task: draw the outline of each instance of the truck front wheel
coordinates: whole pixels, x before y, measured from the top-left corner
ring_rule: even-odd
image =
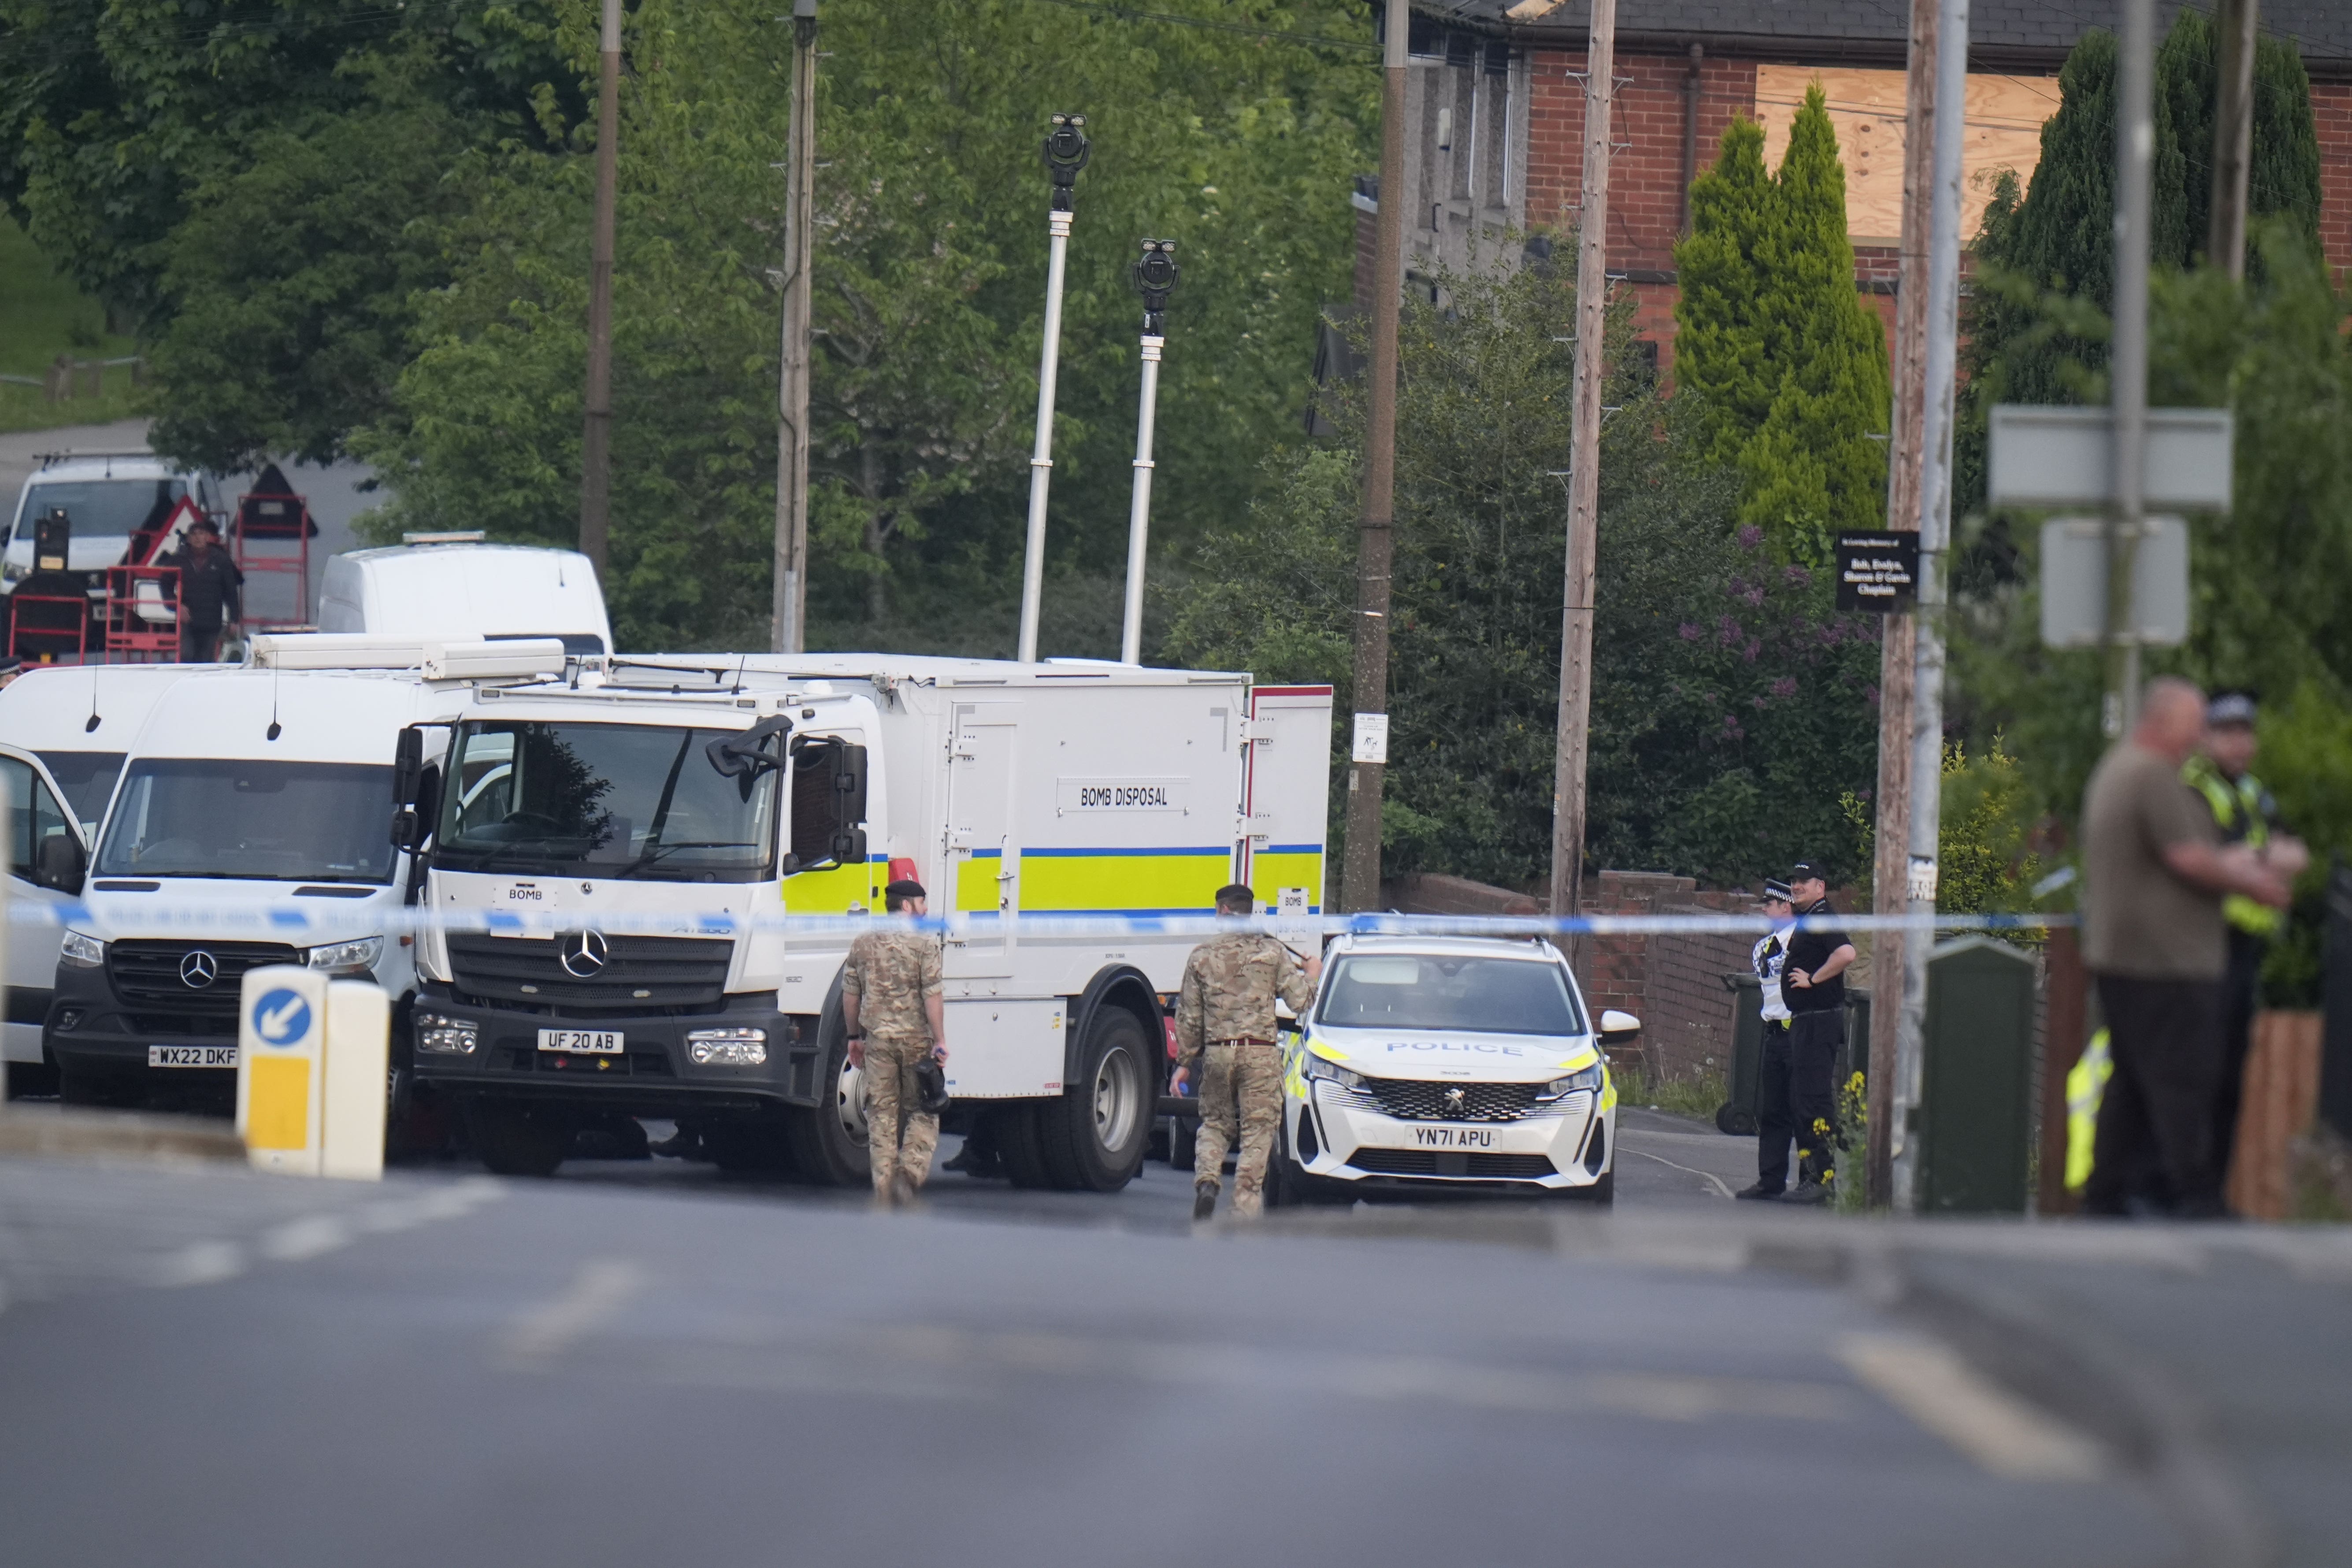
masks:
[[[476,1152],[488,1170],[499,1175],[545,1177],[553,1174],[569,1152],[577,1130],[572,1118],[551,1108],[518,1106],[478,1100],[467,1105],[467,1125]]]
[[[818,1081],[828,1089],[814,1108],[795,1108],[787,1112],[786,1130],[795,1164],[803,1180],[823,1186],[859,1186],[871,1182],[865,1117],[863,1074],[847,1063],[845,1033],[836,1004],[823,1016]]]

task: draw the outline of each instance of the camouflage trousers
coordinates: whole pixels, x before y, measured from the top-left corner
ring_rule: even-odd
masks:
[[[1196,1183],[1218,1181],[1225,1153],[1237,1139],[1239,1143],[1231,1214],[1244,1218],[1260,1214],[1265,1169],[1281,1116],[1282,1055],[1276,1045],[1250,1044],[1212,1044],[1205,1048],[1200,1080],[1201,1123],[1194,1163]]]
[[[920,1102],[914,1069],[931,1051],[931,1042],[926,1037],[868,1035],[864,1047],[864,1074],[869,1159],[876,1193],[887,1195],[895,1176],[902,1174],[918,1189],[926,1180],[939,1136],[939,1117],[912,1109]]]

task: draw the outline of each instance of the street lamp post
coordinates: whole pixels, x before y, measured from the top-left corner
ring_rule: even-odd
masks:
[[[1141,255],[1133,268],[1134,280],[1146,308],[1140,343],[1141,379],[1137,453],[1134,463],[1121,661],[1129,664],[1139,664],[1149,511],[1153,468],[1152,452],[1159,370],[1164,341],[1164,311],[1181,273],[1173,258],[1175,241],[1146,238],[1141,243]]]
[[[1049,217],[1049,265],[1039,384],[1039,397],[1031,478],[1017,658],[1023,663],[1036,662],[1059,334],[1068,238],[1074,216],[1073,195],[1076,178],[1090,158],[1090,145],[1083,132],[1084,115],[1056,113],[1051,117],[1054,129],[1044,142],[1043,155],[1054,186]]]

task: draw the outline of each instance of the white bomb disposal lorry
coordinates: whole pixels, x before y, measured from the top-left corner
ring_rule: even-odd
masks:
[[[1115,1191],[1141,1163],[1166,1071],[1161,1014],[1196,938],[1152,931],[1148,917],[1210,915],[1219,885],[1247,881],[1265,911],[1320,912],[1329,753],[1330,689],[1253,687],[1245,676],[1089,663],[1017,664],[887,654],[619,659],[572,680],[478,692],[446,737],[420,726],[403,749],[397,841],[429,842],[415,1035],[418,1083],[458,1097],[485,1163],[505,1173],[547,1173],[564,1158],[576,1128],[617,1114],[677,1120],[723,1166],[788,1168],[824,1184],[865,1180],[862,1083],[846,1063],[838,984],[852,926],[880,912],[894,866],[927,884],[932,914],[966,917],[943,940],[952,1116],[992,1116],[1008,1167],[1023,1184]],[[1141,927],[1052,932],[1030,916],[1147,917]],[[836,916],[830,931],[789,930],[762,916]]]

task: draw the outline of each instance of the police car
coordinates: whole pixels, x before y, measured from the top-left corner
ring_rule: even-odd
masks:
[[[1330,949],[1316,1002],[1285,1046],[1284,1117],[1268,1188],[1276,1203],[1339,1202],[1381,1190],[1441,1187],[1556,1194],[1606,1205],[1613,1199],[1615,1089],[1600,1046],[1638,1033],[1638,1019],[1612,1010],[1594,1031],[1570,969],[1554,946],[1536,940],[1344,937]]]

